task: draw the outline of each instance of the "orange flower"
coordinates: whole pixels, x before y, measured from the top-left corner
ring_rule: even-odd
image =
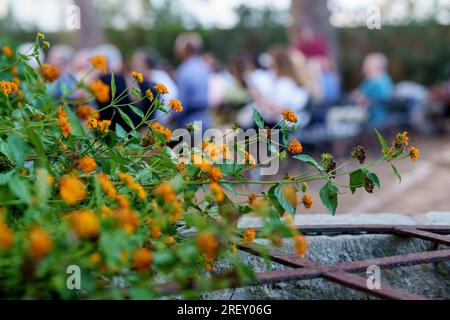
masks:
[[[310,209],[312,207],[313,203],[313,198],[311,196],[307,195],[303,195],[303,198],[302,199],[305,209]]]
[[[90,86],[92,93],[99,102],[104,103],[108,102],[110,98],[110,89],[109,85],[105,84],[102,80],[98,79],[99,80],[94,81]]]
[[[222,177],[222,173],[220,168],[211,166],[209,170],[208,169],[208,174],[211,181],[216,182],[220,181],[220,180]]]
[[[134,268],[140,272],[142,272],[149,268],[151,264],[153,258],[152,256],[152,252],[147,248],[139,248],[134,251],[132,261],[133,259],[133,264]]]
[[[159,94],[168,94],[169,92],[166,86],[162,84],[156,84],[154,87]]]
[[[100,261],[101,263],[102,258],[101,254],[99,252],[95,252],[93,253],[89,256],[89,258],[90,262],[94,265],[97,265]]]
[[[403,144],[408,145],[409,141],[408,131],[407,133],[406,131],[402,133],[398,133],[396,139],[396,143],[401,144],[399,145]]]
[[[69,122],[67,114],[64,108],[62,107],[58,107],[57,112],[57,122],[60,128],[62,135],[67,138],[72,130]]]
[[[176,196],[174,191],[172,187],[169,183],[165,182],[162,182],[155,190],[155,194],[158,196],[163,198],[166,203],[170,203],[174,201]]]
[[[247,244],[252,244],[256,236],[256,232],[255,232],[254,228],[248,228],[243,234],[243,242]]]
[[[147,196],[147,194],[142,186],[142,185],[139,184],[133,181],[133,179],[131,175],[127,173],[119,173],[119,175],[118,175],[120,180],[126,183],[129,188],[134,191],[137,192],[138,197],[142,200],[145,200]]]
[[[171,214],[170,212],[169,219],[170,221],[175,222],[181,220],[182,216],[183,209],[181,205],[177,202],[174,202],[172,205]]]
[[[140,83],[142,83],[144,80],[143,74],[139,72],[133,71],[130,74],[132,77]]]
[[[76,211],[68,216],[68,220],[70,224],[77,236],[83,239],[90,239],[95,238],[98,236],[100,229],[100,225],[99,221],[97,217],[92,210],[88,209],[83,209]]]
[[[117,194],[115,198],[115,201],[117,201],[119,205],[119,207],[125,209],[129,209],[130,206],[128,198],[121,194]]]
[[[44,258],[50,251],[53,245],[53,242],[46,230],[40,227],[33,227],[29,230],[28,237],[28,248],[30,256],[36,259]]]
[[[176,242],[174,237],[170,235],[169,235],[165,237],[165,242],[168,246],[172,246]]]
[[[220,245],[218,240],[215,235],[208,231],[203,231],[205,232],[200,233],[196,236],[195,241],[197,248],[205,255],[206,259],[210,259],[211,260],[215,259],[218,250]]]
[[[108,63],[106,57],[102,55],[98,54],[99,55],[95,55],[90,58],[90,61],[94,69],[96,69],[103,73],[107,73],[108,65]]]
[[[297,192],[296,188],[292,185],[290,185],[283,188],[283,194],[286,199],[291,205],[292,207],[296,208],[297,204]]]
[[[183,107],[180,101],[179,100],[175,100],[171,99],[168,105],[169,109],[170,108],[177,112],[181,112],[183,111]]]
[[[122,207],[115,211],[114,216],[117,220],[119,225],[120,226],[124,229],[127,234],[133,234],[136,230],[139,225],[139,217],[134,211],[129,208],[123,207]]]
[[[77,161],[77,166],[76,164],[77,169],[82,170],[85,174],[95,171],[97,167],[97,165],[94,159],[88,156],[85,156],[83,157]]]
[[[414,161],[417,161],[420,155],[420,150],[414,146],[410,148],[409,154],[410,158]]]
[[[63,176],[60,180],[60,195],[62,199],[66,204],[70,205],[74,205],[82,201],[86,198],[87,194],[86,187],[82,181],[78,177],[72,176]]]
[[[282,113],[283,119],[288,122],[295,123],[296,123],[298,119],[297,118],[296,114],[290,109],[285,109]]]
[[[306,237],[305,237],[301,234],[296,234],[294,237],[294,249],[297,255],[301,256],[305,256],[308,248],[308,243]]]
[[[101,217],[104,219],[108,217],[113,216],[113,211],[108,206],[104,205],[103,205],[99,207],[99,210],[101,214]]]
[[[98,120],[98,119],[100,116],[100,114],[93,108],[86,104],[82,104],[75,107],[75,112],[78,118],[83,121],[87,120],[91,117]]]
[[[155,122],[150,125],[151,128],[160,134],[164,137],[166,141],[171,141],[172,135],[172,134],[171,130],[158,123]]]
[[[18,87],[16,83],[8,81],[0,81],[0,91],[4,93],[7,96],[11,95],[9,94],[13,94],[18,91]]]
[[[287,150],[290,153],[294,155],[301,154],[303,150],[303,148],[300,142],[296,139],[292,139],[289,144]]]
[[[43,64],[40,70],[40,73],[45,82],[52,82],[59,78],[60,73],[58,68],[57,67],[50,64]]]
[[[110,197],[111,199],[115,199],[117,194],[116,189],[114,185],[110,180],[106,174],[102,173],[98,173],[97,176],[99,183],[104,193]]]
[[[161,235],[161,229],[159,223],[155,222],[153,219],[148,217],[146,220],[147,223],[149,228],[151,238],[154,239],[156,239],[160,237]]]
[[[3,54],[9,58],[12,58],[14,53],[13,52],[13,51],[10,46],[4,46],[2,49]]]
[[[14,235],[11,229],[8,228],[4,222],[0,220],[0,249],[8,249],[13,245],[14,241]]]
[[[215,200],[218,203],[222,203],[224,200],[224,194],[221,188],[220,187],[217,183],[213,182],[212,184],[211,182],[211,190]]]
[[[90,129],[99,129],[100,132],[107,133],[109,132],[109,126],[111,125],[111,121],[109,120],[103,120],[99,121],[91,116],[86,122],[86,127]]]

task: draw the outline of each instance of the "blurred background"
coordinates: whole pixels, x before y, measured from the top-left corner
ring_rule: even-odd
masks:
[[[435,210],[450,211],[450,20],[450,0],[129,0],[0,0],[0,46],[12,41],[19,46],[33,39],[37,31],[45,33],[53,47],[44,59],[62,69],[64,85],[70,86],[70,79],[83,73],[87,59],[94,54],[101,53],[108,57],[111,70],[122,78],[125,88],[129,70],[142,71],[148,82],[142,86],[163,82],[170,89],[169,99],[180,99],[186,111],[163,124],[173,128],[195,120],[203,120],[206,127],[229,127],[236,119],[242,128],[252,127],[249,106],[256,106],[268,124],[277,123],[281,109],[292,108],[300,118],[299,136],[307,153],[317,157],[326,149],[338,159],[345,158],[356,143],[367,147],[369,159],[378,157],[380,151],[372,129],[376,127],[391,141],[397,132],[407,130],[415,144],[421,149],[421,159],[415,163],[404,161],[398,166],[404,178],[400,187],[389,166],[376,169],[382,181],[383,189],[375,191],[375,196],[359,191],[356,197],[344,194],[338,212],[379,212],[424,213]],[[303,169],[299,163],[290,163],[281,169],[280,175],[293,174]],[[317,200],[311,212],[326,212]],[[103,102],[96,101],[92,107],[100,107]],[[100,76],[104,82],[108,82],[108,76]],[[60,89],[56,87],[53,91],[56,97]],[[255,177],[262,179],[275,179],[271,177]],[[311,189],[320,188],[312,183]]]

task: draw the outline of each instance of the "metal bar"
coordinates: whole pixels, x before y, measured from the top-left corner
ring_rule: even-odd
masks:
[[[335,233],[344,234],[367,233],[394,233],[398,229],[416,229],[435,233],[440,234],[450,234],[450,226],[424,225],[388,225],[376,224],[360,225],[345,224],[341,225],[300,225],[296,226],[297,230],[305,234],[322,234]],[[262,229],[261,227],[254,227],[255,231],[258,231]]]
[[[370,289],[367,284],[367,280],[360,276],[345,272],[336,271],[334,272],[327,272],[322,276],[326,279],[345,286],[383,299],[400,300],[429,300],[426,297],[419,295],[411,293],[405,290],[395,288],[385,284],[382,285],[380,289]]]
[[[450,244],[450,238],[447,236],[435,234],[427,231],[420,230],[409,228],[397,228],[399,229],[395,230],[395,234],[402,236],[406,236],[418,238],[425,240],[434,242],[449,246]]]

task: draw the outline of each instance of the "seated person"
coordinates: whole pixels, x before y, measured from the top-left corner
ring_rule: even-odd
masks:
[[[393,83],[387,71],[388,63],[386,56],[380,53],[371,53],[365,57],[363,65],[363,72],[365,79],[359,87],[353,94],[353,100],[359,105],[368,109],[370,121],[374,125],[382,123],[387,119],[388,113],[387,105],[393,93],[394,87]]]

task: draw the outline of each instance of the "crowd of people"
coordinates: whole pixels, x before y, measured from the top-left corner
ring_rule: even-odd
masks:
[[[74,85],[76,79],[91,83],[99,79],[107,85],[111,85],[113,74],[117,95],[121,97],[119,105],[134,104],[145,112],[152,104],[146,100],[136,102],[131,92],[125,92],[132,80],[130,70],[142,72],[145,80],[138,85],[142,93],[149,89],[154,90],[154,84],[163,83],[168,89],[168,94],[161,97],[167,105],[171,99],[181,100],[183,111],[163,120],[165,125],[180,128],[194,121],[202,121],[203,129],[220,126],[235,121],[243,128],[253,127],[252,112],[255,107],[268,125],[274,125],[280,120],[282,111],[288,107],[297,114],[300,127],[305,128],[314,124],[325,123],[330,109],[342,105],[351,105],[364,111],[367,123],[373,126],[381,126],[389,120],[393,97],[401,97],[408,102],[406,108],[414,110],[415,122],[422,125],[427,112],[423,111],[424,101],[431,98],[427,90],[419,85],[406,82],[395,85],[388,73],[388,59],[383,53],[368,53],[362,65],[363,81],[354,91],[342,95],[340,75],[325,40],[308,27],[302,26],[299,43],[295,46],[277,45],[262,53],[241,52],[222,63],[211,53],[203,51],[203,41],[197,33],[190,32],[179,35],[174,44],[175,53],[180,62],[178,68],[173,68],[151,48],[139,48],[126,63],[119,49],[115,45],[105,44],[93,48],[76,51],[67,45],[54,45],[45,60],[60,69],[61,76],[52,86],[53,93],[57,98]],[[89,71],[89,58],[99,54],[105,56],[108,62],[108,72],[104,74]],[[112,129],[117,122],[128,131],[130,127],[110,109],[106,108],[101,117],[112,121]],[[91,107],[101,109],[110,103],[109,98],[102,101],[90,101]],[[134,121],[136,116],[129,108],[123,108]],[[73,98],[81,98],[75,93]],[[154,117],[162,115],[155,112]]]

